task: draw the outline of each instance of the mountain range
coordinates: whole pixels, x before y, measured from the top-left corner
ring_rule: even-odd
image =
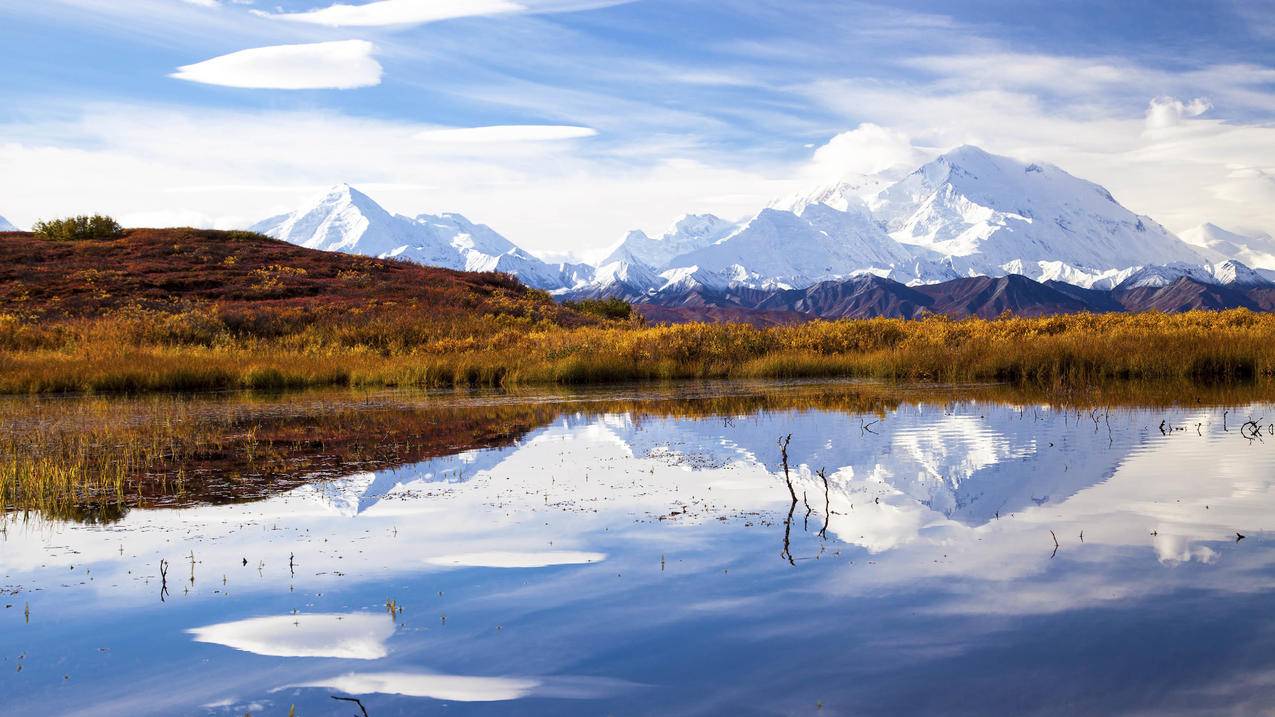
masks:
[[[2,216],[0,216],[0,232],[9,232],[18,231],[17,227],[11,223],[6,219]]]
[[[404,260],[453,269],[506,272],[562,298],[619,297],[636,303],[670,307],[714,307],[721,310],[779,310],[811,315],[910,315],[921,311],[986,314],[1000,307],[1032,313],[1088,309],[1117,310],[1154,306],[1266,306],[1260,294],[1275,281],[1275,240],[1268,235],[1245,237],[1207,223],[1178,237],[1153,220],[1124,208],[1107,189],[1048,164],[1022,162],[963,145],[900,177],[853,176],[775,201],[741,222],[705,214],[686,215],[657,237],[633,230],[597,264],[545,262],[490,228],[451,213],[410,217],[392,214],[352,187],[340,184],[292,212],[259,222],[252,230],[307,247]],[[968,300],[944,297],[972,292]]]

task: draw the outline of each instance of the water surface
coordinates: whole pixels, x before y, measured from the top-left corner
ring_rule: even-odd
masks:
[[[170,507],[143,502],[104,525],[13,513],[0,542],[0,687],[12,714],[288,715],[360,714],[357,698],[372,716],[421,714],[1260,714],[1275,704],[1275,629],[1267,618],[1275,585],[1274,404],[1183,399],[1184,406],[1086,406],[997,391],[901,391],[889,399],[831,400],[845,385],[751,385],[677,392],[602,391],[579,395],[436,397],[439,431],[496,406],[498,427],[466,428],[463,440],[366,460],[367,470],[314,469],[233,503],[233,488]],[[780,442],[789,435],[787,475]]]

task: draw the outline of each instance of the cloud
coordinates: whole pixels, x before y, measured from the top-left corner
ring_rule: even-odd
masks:
[[[463,17],[490,15],[526,11],[526,6],[507,0],[378,0],[360,5],[336,4],[320,9],[295,13],[273,13],[253,11],[257,15],[278,20],[335,27],[374,27],[421,24]]]
[[[1212,104],[1206,99],[1198,98],[1185,102],[1173,97],[1164,96],[1154,98],[1150,101],[1146,113],[1146,127],[1151,130],[1162,129],[1178,125],[1185,118],[1192,118],[1200,116],[1212,108]]]
[[[574,551],[550,551],[528,552],[492,551],[439,556],[430,558],[426,561],[432,565],[450,567],[527,568],[533,568],[563,565],[574,565],[600,562],[606,559],[606,553]]]
[[[428,142],[466,144],[531,142],[562,140],[597,136],[597,131],[588,127],[561,125],[498,125],[481,127],[429,130],[418,133],[415,138]]]
[[[355,695],[386,694],[460,702],[482,702],[515,700],[531,694],[541,684],[536,680],[506,677],[486,677],[400,672],[380,672],[376,673],[351,673],[290,686],[308,688],[323,688]]]
[[[823,179],[834,180],[853,174],[876,174],[903,165],[911,169],[921,161],[920,153],[912,144],[908,136],[902,132],[871,123],[863,123],[853,130],[840,133],[814,151],[813,162],[815,170]]]
[[[263,47],[245,50],[217,57],[196,64],[180,67],[171,77],[199,83],[232,87],[262,89],[349,89],[379,85],[383,68],[372,56],[376,48],[372,43],[360,40]]]
[[[262,617],[216,624],[192,629],[188,632],[196,642],[216,644],[259,655],[283,657],[325,657],[368,660],[380,659],[388,654],[385,643],[394,633],[394,623],[388,614],[341,613],[337,614],[305,614]]]

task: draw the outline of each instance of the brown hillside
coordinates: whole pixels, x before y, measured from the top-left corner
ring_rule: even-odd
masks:
[[[349,313],[377,313],[386,309],[432,319],[464,315],[509,313],[568,324],[585,322],[578,314],[555,304],[547,294],[526,287],[510,276],[497,273],[469,273],[303,248],[253,233],[189,229],[133,229],[119,239],[69,242],[43,240],[30,233],[0,233],[0,311],[31,319],[57,319],[101,316],[130,306],[171,313],[211,305],[227,316],[261,315],[324,316]]]

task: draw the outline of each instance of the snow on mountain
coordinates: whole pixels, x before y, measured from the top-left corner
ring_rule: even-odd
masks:
[[[1106,189],[1049,164],[1028,164],[963,145],[906,174],[852,175],[773,202],[747,221],[739,225],[710,214],[687,214],[657,238],[634,230],[596,267],[581,263],[549,263],[525,251],[491,229],[457,214],[395,216],[358,191],[342,184],[291,213],[258,223],[255,230],[308,247],[406,260],[454,269],[509,272],[532,286],[574,296],[618,296],[632,300],[677,301],[676,293],[736,287],[759,289],[807,288],[820,282],[870,274],[913,285],[970,277],[1021,274],[1039,281],[1057,281],[1092,289],[1165,286],[1185,276],[1207,284],[1257,285],[1275,276],[1275,240],[1268,236],[1246,237],[1206,224],[1178,238],[1156,222],[1122,207]]]
[[[1214,282],[1209,263],[1236,257],[1206,252],[1179,239],[1156,222],[1122,207],[1106,189],[1050,165],[1027,164],[965,145],[947,153],[892,183],[885,175],[855,175],[777,200],[743,225],[713,240],[710,232],[694,234],[704,244],[679,255],[655,254],[647,247],[669,248],[677,244],[666,239],[693,234],[672,230],[660,241],[636,232],[607,259],[642,263],[662,272],[677,268],[680,281],[711,287],[804,288],[823,281],[871,273],[914,285],[965,277],[1021,274],[1040,281],[1057,280],[1088,288],[1111,289],[1139,273],[1138,282],[1156,282],[1187,275]],[[1249,247],[1262,247],[1261,238],[1243,238]],[[673,287],[665,285],[651,295],[665,297]]]
[[[1212,266],[1211,271],[1212,275],[1218,283],[1227,286],[1249,287],[1254,286],[1263,286],[1275,283],[1272,279],[1272,272],[1256,270],[1236,260],[1228,259]]]
[[[887,175],[852,175],[832,183],[817,186],[813,189],[800,192],[774,201],[767,207],[799,214],[807,207],[814,204],[821,204],[846,212],[852,207],[866,207],[869,200],[873,198],[893,183]]]
[[[1186,277],[1204,284],[1213,284],[1220,283],[1208,266],[1184,263],[1174,263],[1161,265],[1150,265],[1136,269],[1130,273],[1113,288],[1124,290],[1143,287],[1159,288],[1167,286],[1181,278]]]
[[[848,212],[817,203],[805,206],[800,213],[766,208],[738,230],[710,246],[676,257],[669,262],[669,268],[697,267],[701,276],[716,276],[718,283],[770,288],[805,287],[823,280],[850,276],[857,273],[891,274],[897,267],[910,265],[914,258],[913,254],[885,234],[865,208],[853,207]]]
[[[18,231],[17,227],[11,223],[2,216],[0,216],[0,231]]]
[[[1266,286],[1274,282],[1265,273],[1251,268],[1239,261],[1229,259],[1212,265],[1200,265],[1185,263],[1176,263],[1139,267],[1113,274],[1112,278],[1120,279],[1109,286],[1101,284],[1091,288],[1103,289],[1114,288],[1123,290],[1144,287],[1159,288],[1167,286],[1184,277],[1203,284],[1242,287]]]
[[[957,258],[970,274],[1001,275],[1012,269],[1038,279],[1047,273],[1041,263],[1058,262],[1084,276],[1097,277],[1108,270],[1157,263],[1179,262],[1206,265],[1205,257],[1157,223],[1123,208],[1106,189],[1048,164],[1026,164],[965,145],[938,157],[882,192],[868,204],[895,240]]]
[[[1210,223],[1206,223],[1181,233],[1181,238],[1186,242],[1200,249],[1205,256],[1214,261],[1234,259],[1244,262],[1247,266],[1259,269],[1275,269],[1275,239],[1268,234],[1246,236],[1228,231]]]
[[[736,228],[736,224],[710,214],[690,214],[679,220],[660,237],[652,238],[639,230],[632,231],[618,247],[599,263],[599,267],[611,264],[618,261],[637,262],[656,269],[665,268],[674,257],[709,246],[724,237]]]
[[[414,218],[391,214],[366,195],[345,183],[328,190],[291,213],[270,218],[252,226],[251,230],[309,248],[412,261],[431,266],[470,271],[500,271],[513,274],[532,287],[550,290],[566,288],[590,281],[593,273],[576,265],[551,265],[524,251],[486,225],[475,224],[459,214],[447,213],[439,215],[421,214]]]
[[[655,269],[635,258],[622,258],[603,264],[596,269],[591,284],[591,290],[586,292],[590,296],[602,296],[625,299],[631,301],[638,300],[665,283]]]

